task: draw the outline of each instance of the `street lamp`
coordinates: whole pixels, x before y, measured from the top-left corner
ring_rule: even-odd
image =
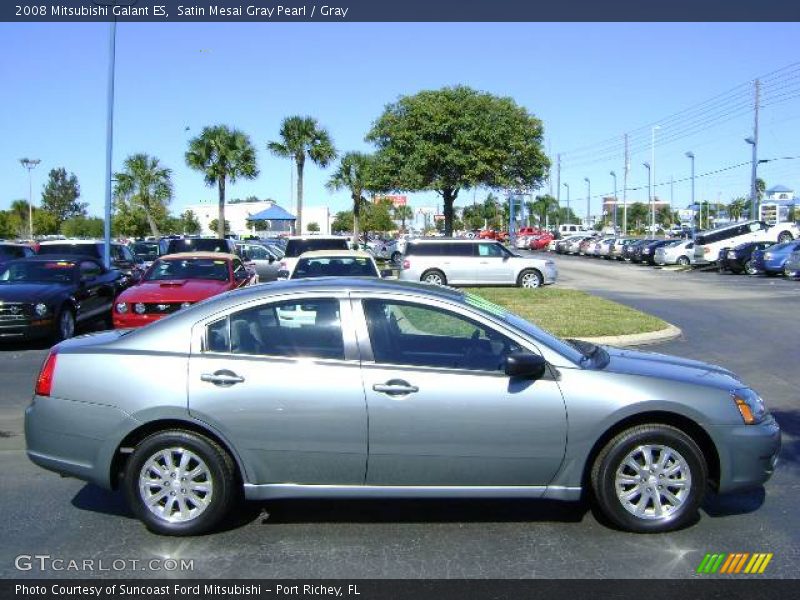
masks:
[[[691,151],[686,151],[685,156],[691,160],[691,203],[693,207],[695,204],[695,154]],[[694,238],[696,235],[696,228],[693,228],[694,232]],[[701,225],[701,222],[698,223],[698,229]]]
[[[643,165],[648,171],[648,201],[652,206],[651,187],[651,164],[648,162],[644,162]],[[651,229],[651,235],[655,232]]]
[[[750,219],[755,220],[759,218],[757,208],[758,208],[757,167],[758,162],[757,155],[757,139],[754,137],[747,137],[744,141],[752,146],[751,186],[751,200]]]
[[[591,188],[590,179],[587,177],[585,177],[584,180],[587,184],[587,199],[586,222],[586,226],[589,227],[590,214],[590,210]]]
[[[655,188],[655,181],[656,173],[655,169],[656,165],[655,158],[655,136],[656,130],[660,129],[660,126],[656,125],[651,128],[651,154],[652,176],[652,187]],[[653,196],[651,207],[651,229],[654,239],[655,237],[655,217],[656,213],[655,204],[655,196]]]
[[[28,204],[29,210],[29,234],[32,242],[34,238],[32,210],[33,207],[32,202],[32,177],[31,172],[41,161],[38,159],[23,158],[18,160],[22,166],[28,170],[29,188]]]
[[[617,223],[617,177],[615,171],[612,170],[610,173],[614,180],[614,197],[613,220],[614,232],[616,235]]]
[[[567,210],[567,215],[569,215],[570,203],[570,187],[568,183],[563,183],[563,185],[566,189],[567,193],[567,206],[566,204]]]

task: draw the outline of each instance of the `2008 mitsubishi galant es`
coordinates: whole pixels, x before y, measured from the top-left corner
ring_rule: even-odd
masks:
[[[314,279],[266,284],[217,296],[139,330],[103,332],[69,340],[54,347],[43,366],[25,422],[29,458],[41,466],[109,488],[122,487],[133,510],[152,531],[184,536],[212,530],[239,499],[363,497],[514,497],[577,500],[589,492],[612,525],[636,532],[671,530],[692,521],[709,485],[723,492],[761,485],[772,475],[780,445],[780,429],[757,394],[726,369],[691,360],[560,340],[479,297],[444,287],[383,280]]]

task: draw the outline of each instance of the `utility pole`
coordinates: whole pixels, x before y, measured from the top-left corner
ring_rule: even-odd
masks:
[[[623,236],[627,235],[627,191],[628,175],[630,166],[629,161],[629,153],[628,136],[627,132],[624,136],[624,165],[623,188]]]
[[[587,201],[586,220],[586,224],[587,228],[589,227],[590,217],[590,211],[591,189],[591,185],[589,177],[585,177],[584,180],[587,184]]]
[[[557,176],[556,187],[556,197],[559,208],[560,208],[560,204],[561,192],[560,193],[561,185],[561,156],[560,152],[557,156],[557,167],[556,172]]]
[[[114,97],[115,75],[115,54],[116,32],[116,17],[110,24],[109,47],[109,64],[108,73],[107,106],[106,149],[106,174],[104,240],[104,264],[107,269],[111,267],[110,255],[111,221],[112,185],[113,126]]]
[[[752,145],[751,187],[751,202],[750,219],[755,220],[759,218],[758,209],[757,168],[758,162],[757,153],[759,126],[760,83],[758,79],[755,82],[754,122],[753,136],[744,140],[748,143]]]
[[[28,205],[29,211],[29,232],[30,240],[34,241],[33,221],[32,212],[33,205],[32,200],[32,171],[41,161],[37,159],[24,158],[19,161],[22,166],[27,169],[28,173],[29,187]]]

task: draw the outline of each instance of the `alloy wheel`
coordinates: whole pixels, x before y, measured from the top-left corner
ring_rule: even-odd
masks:
[[[159,518],[171,523],[187,522],[195,519],[207,509],[213,497],[214,485],[209,467],[197,454],[185,448],[179,447],[170,447],[156,452],[146,460],[139,474],[139,492],[142,502],[147,509]]]
[[[443,285],[443,281],[441,276],[437,273],[430,273],[425,276],[423,281],[430,284],[437,285]]]
[[[539,276],[536,273],[530,272],[522,275],[521,280],[521,287],[534,289],[535,288],[539,288],[541,284]]]
[[[74,335],[75,329],[75,320],[71,310],[64,308],[60,316],[58,327],[59,339],[65,340],[70,338]]]
[[[650,444],[638,446],[626,455],[617,468],[615,478],[615,490],[620,504],[631,514],[638,518],[648,520],[659,520],[668,519],[681,508],[691,493],[692,477],[688,462],[681,454],[674,449],[664,445]]]

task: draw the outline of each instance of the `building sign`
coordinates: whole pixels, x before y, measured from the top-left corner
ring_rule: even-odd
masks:
[[[390,200],[395,207],[407,205],[407,196],[403,195],[383,195],[375,197],[375,203],[384,200]]]

